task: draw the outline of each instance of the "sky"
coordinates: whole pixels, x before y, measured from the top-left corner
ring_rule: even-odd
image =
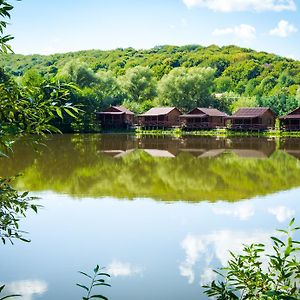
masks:
[[[159,45],[178,45],[197,44],[205,46],[215,44],[220,46],[232,44],[240,46],[273,53],[293,58],[300,59],[300,0],[47,0],[24,0],[20,2],[9,0],[15,6],[7,33],[12,34],[15,38],[12,44],[15,53],[30,54],[49,54],[92,49],[110,49],[132,47],[138,49],[147,49]]]

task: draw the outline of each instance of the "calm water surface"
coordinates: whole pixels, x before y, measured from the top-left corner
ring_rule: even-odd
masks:
[[[0,281],[6,283],[9,291],[23,294],[25,300],[46,299],[80,299],[81,290],[74,285],[78,282],[84,283],[84,279],[78,274],[78,270],[89,272],[97,264],[105,266],[112,276],[111,280],[112,288],[103,289],[102,293],[112,299],[173,299],[207,299],[202,294],[201,285],[215,278],[212,269],[225,265],[229,256],[228,250],[239,251],[242,243],[260,242],[269,243],[268,237],[273,234],[275,228],[284,227],[294,215],[300,223],[300,139],[277,140],[257,138],[229,139],[201,138],[171,138],[155,137],[139,138],[121,135],[64,135],[52,137],[38,145],[27,139],[18,142],[10,159],[0,159],[0,176],[8,176],[23,173],[14,184],[21,190],[29,190],[41,198],[40,203],[43,207],[37,215],[32,214],[22,221],[22,228],[29,232],[31,244],[17,243],[0,247],[2,259]]]

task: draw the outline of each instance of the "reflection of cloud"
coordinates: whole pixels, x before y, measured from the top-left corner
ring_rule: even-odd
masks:
[[[6,287],[5,292],[8,294],[18,294],[22,295],[22,299],[25,300],[30,300],[32,299],[34,295],[41,295],[48,291],[48,286],[46,282],[37,280],[25,280],[23,281],[19,281],[13,282],[6,284]]]
[[[129,263],[125,263],[118,261],[114,261],[109,265],[108,269],[108,273],[116,277],[120,276],[125,277],[136,275],[142,273],[142,269],[138,267],[134,266]]]
[[[279,207],[270,208],[269,207],[268,212],[276,217],[277,221],[281,223],[286,221],[290,219],[295,213],[295,211],[288,208],[284,206],[277,206]]]
[[[210,268],[206,268],[201,275],[200,280],[200,285],[202,286],[206,284],[208,284],[217,278],[217,274],[213,271],[214,270]]]
[[[270,241],[269,239],[270,233],[262,232],[252,232],[254,233],[226,230],[220,230],[207,235],[202,235],[198,236],[194,235],[189,235],[182,241],[181,245],[185,252],[185,261],[181,263],[179,267],[180,273],[183,277],[187,277],[189,283],[192,284],[195,280],[195,272],[194,268],[197,262],[199,262],[202,256],[204,259],[204,271],[200,276],[200,281],[201,283],[209,279],[213,276],[209,266],[213,259],[218,259],[223,267],[225,266],[230,258],[229,250],[235,253],[240,253],[243,248],[243,244],[259,243],[263,243],[270,246]]]
[[[252,204],[243,204],[238,206],[224,207],[213,207],[213,212],[218,215],[224,215],[233,216],[238,218],[241,220],[247,220],[255,214],[255,210]]]

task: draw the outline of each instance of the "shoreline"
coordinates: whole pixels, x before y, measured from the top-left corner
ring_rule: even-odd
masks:
[[[100,133],[105,134],[129,134],[139,136],[171,136],[175,137],[186,136],[212,137],[259,137],[282,138],[286,137],[291,138],[300,138],[300,131],[282,131],[278,130],[258,132],[244,131],[233,131],[226,129],[205,130],[191,131],[184,131],[180,129],[158,130],[160,129],[150,130],[145,130],[137,129],[135,130],[118,130],[104,131]]]

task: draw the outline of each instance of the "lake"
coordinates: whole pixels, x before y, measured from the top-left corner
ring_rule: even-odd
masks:
[[[148,300],[153,299],[205,299],[201,285],[215,278],[212,268],[224,267],[229,257],[228,250],[239,251],[243,243],[260,242],[270,245],[269,236],[274,234],[276,228],[285,228],[292,217],[300,221],[300,139],[228,138],[214,138],[192,137],[182,138],[160,137],[137,137],[130,135],[54,135],[37,144],[32,137],[17,142],[9,158],[0,158],[0,176],[24,175],[17,178],[15,185],[20,191],[30,190],[32,195],[40,197],[38,204],[43,205],[38,214],[30,214],[21,223],[22,229],[28,232],[29,244],[18,241],[13,245],[1,246],[2,267],[0,281],[6,284],[9,292],[23,293],[25,300],[80,299],[83,291],[74,284],[85,283],[85,279],[77,271],[91,272],[97,263],[102,266],[112,275],[110,281],[112,288],[102,288],[101,293],[112,299]]]

